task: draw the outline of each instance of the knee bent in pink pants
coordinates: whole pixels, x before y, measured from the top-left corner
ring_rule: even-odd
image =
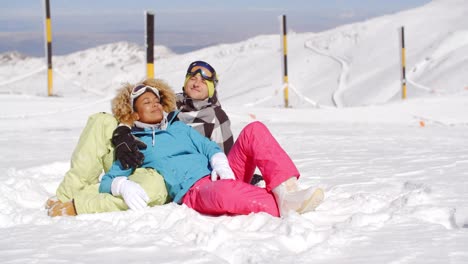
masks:
[[[209,177],[205,177],[199,180],[188,192],[184,197],[183,203],[201,213],[212,215],[219,215],[226,214],[230,215],[255,213],[260,212],[265,212],[275,216],[279,216],[278,208],[271,190],[291,177],[299,177],[299,172],[291,159],[272,135],[266,126],[262,123],[257,121],[249,124],[242,130],[237,140],[228,155],[229,163],[236,177],[236,180],[220,180],[213,182]],[[256,167],[258,167],[261,172],[266,184],[266,188],[264,189],[249,184]]]

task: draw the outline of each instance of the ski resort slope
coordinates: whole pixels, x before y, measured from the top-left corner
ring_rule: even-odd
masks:
[[[401,99],[401,79],[399,27],[405,26],[406,70],[408,81],[408,94],[409,98],[459,92],[468,86],[467,64],[468,34],[468,5],[462,0],[436,0],[418,8],[384,16],[318,33],[296,33],[290,27],[288,37],[288,74],[290,86],[290,101],[293,108],[346,107],[380,104]],[[187,65],[196,58],[208,61],[217,69],[220,80],[219,88],[220,98],[224,105],[238,105],[240,100],[246,106],[278,107],[283,105],[283,78],[281,41],[279,35],[262,35],[239,43],[219,45],[184,54],[175,54],[163,46],[155,46],[155,76],[165,79],[175,90],[180,91]],[[54,57],[54,93],[62,96],[71,95],[91,94],[112,95],[121,82],[141,80],[146,75],[144,48],[134,44],[122,42],[102,46],[64,56]],[[37,83],[45,83],[44,59],[8,54],[0,54],[0,93],[18,92],[16,87],[25,87],[33,77]],[[22,90],[37,94],[45,94],[45,90],[29,91],[32,87]]]
[[[316,186],[325,189],[325,201],[315,211],[302,215],[293,214],[283,219],[261,214],[231,217],[227,216],[213,217],[201,215],[186,207],[172,203],[143,210],[52,218],[47,217],[43,202],[54,193],[69,166],[69,159],[88,115],[109,109],[108,100],[86,105],[77,98],[47,98],[19,95],[0,95],[0,102],[24,116],[2,116],[1,142],[0,167],[4,173],[0,177],[0,228],[5,234],[0,241],[2,263],[146,263],[156,261],[160,263],[386,263],[466,263],[468,259],[466,247],[468,240],[468,142],[466,138],[468,131],[468,91],[458,95],[416,99],[378,106],[330,109],[227,108],[235,135],[250,121],[259,120],[265,123],[290,155],[301,173],[301,181],[304,186]],[[49,112],[37,113],[49,108]]]
[[[218,87],[222,104],[230,118],[235,137],[248,122],[263,121],[291,157],[301,173],[301,181],[304,186],[316,186],[325,189],[325,201],[313,212],[278,219],[265,214],[211,217],[199,214],[185,206],[171,203],[143,210],[49,218],[43,204],[55,191],[70,165],[70,157],[89,115],[99,112],[110,112],[110,101],[122,82],[135,82],[142,79],[145,73],[144,48],[135,44],[120,42],[54,58],[54,96],[46,97],[44,58],[34,58],[15,53],[0,54],[0,179],[0,229],[3,235],[0,241],[0,259],[2,263],[325,263],[468,263],[468,117],[467,42],[468,4],[457,0],[438,0],[421,7],[324,32],[295,34],[292,29],[288,35],[291,108],[283,109],[280,40],[278,36],[258,36],[240,43],[219,45],[185,54],[176,54],[164,47],[156,46],[155,76],[165,79],[176,91],[180,91],[187,65],[192,61],[200,59],[210,62],[219,71],[220,83]],[[398,29],[404,23],[407,35],[408,100],[400,100]]]

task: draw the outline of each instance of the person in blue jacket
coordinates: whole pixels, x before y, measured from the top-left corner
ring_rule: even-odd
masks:
[[[184,204],[203,214],[216,215],[226,214],[231,215],[265,212],[275,216],[283,216],[292,210],[302,213],[313,210],[323,199],[323,190],[310,188],[298,191],[296,183],[299,173],[291,160],[264,125],[259,122],[255,122],[247,126],[240,134],[230,153],[228,158],[215,142],[211,141],[186,124],[176,119],[178,112],[164,113],[158,88],[141,83],[134,86],[127,85],[120,90],[129,94],[128,103],[134,123],[132,134],[148,146],[142,150],[144,157],[141,167],[154,169],[163,176],[169,196],[177,203]],[[141,185],[128,179],[134,169],[127,169],[117,160],[102,178],[99,189],[100,193],[109,193],[115,196],[122,196],[126,203],[140,208],[145,206],[148,201],[148,197]],[[266,188],[261,188],[249,184],[254,167],[259,168],[265,178]]]

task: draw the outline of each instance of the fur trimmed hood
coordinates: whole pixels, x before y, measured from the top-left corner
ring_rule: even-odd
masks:
[[[129,125],[133,125],[134,121],[135,121],[132,114],[133,110],[130,103],[130,97],[134,84],[126,83],[118,90],[116,95],[113,99],[111,103],[112,108],[112,112],[115,117],[119,123],[123,123]],[[147,79],[140,83],[156,88],[159,92],[161,101],[162,102],[163,110],[167,113],[174,111],[176,107],[176,100],[175,94],[170,86],[164,81],[160,79]]]

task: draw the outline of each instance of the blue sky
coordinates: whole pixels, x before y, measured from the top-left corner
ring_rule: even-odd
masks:
[[[419,6],[430,2],[430,0],[293,0],[285,1],[273,0],[249,1],[245,0],[227,1],[205,0],[191,1],[175,0],[164,1],[146,0],[120,1],[98,0],[51,0],[53,43],[55,54],[63,54],[107,43],[119,41],[130,41],[143,45],[144,10],[153,10],[156,15],[156,44],[167,46],[177,52],[184,52],[215,44],[236,42],[261,34],[276,34],[279,30],[278,16],[286,13],[288,20],[288,29],[298,32],[316,32],[332,28],[336,26]],[[3,1],[0,5],[0,52],[16,50],[29,55],[42,56],[44,51],[43,39],[44,35],[43,22],[44,11],[42,0],[22,0],[20,1]]]

